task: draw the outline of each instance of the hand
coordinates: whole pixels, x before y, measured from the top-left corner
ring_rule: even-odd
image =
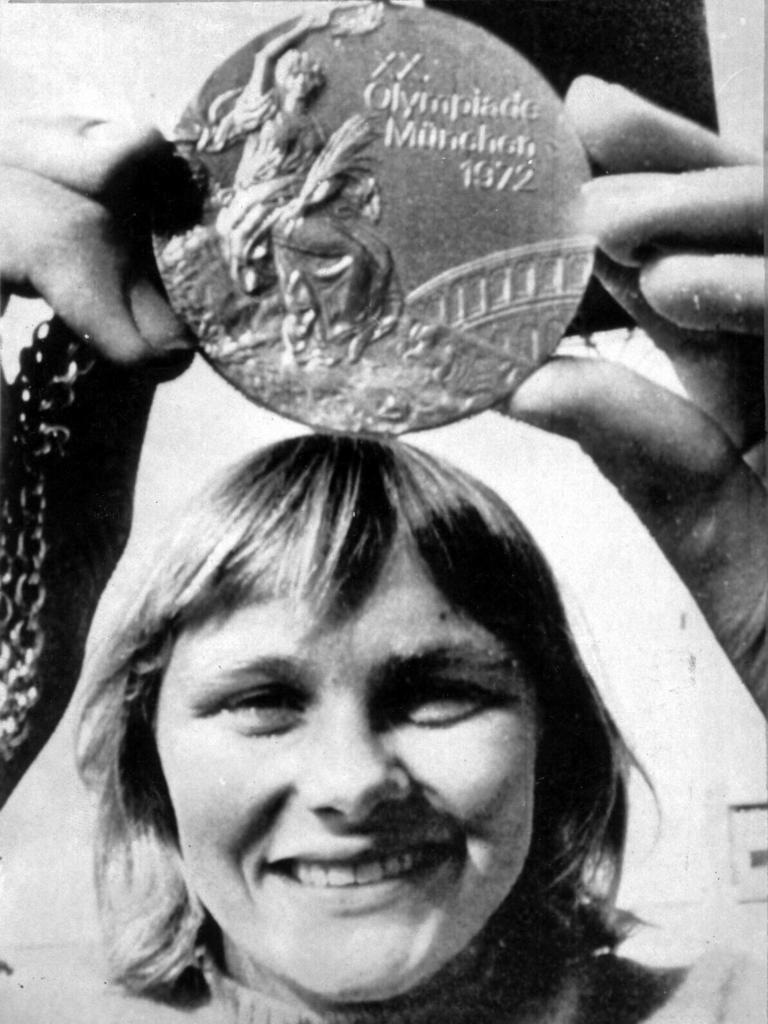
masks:
[[[602,250],[596,271],[604,285],[666,353],[691,400],[712,416],[742,451],[763,438],[765,425],[762,373],[765,272],[763,253],[763,169],[758,158],[728,143],[712,133],[649,104],[620,87],[584,77],[573,84],[568,96],[568,111],[599,169],[609,173],[586,186],[587,217]]]
[[[68,325],[108,359],[124,365],[149,364],[175,374],[188,365],[194,340],[168,304],[157,271],[151,246],[150,215],[160,189],[168,185],[175,163],[170,145],[154,129],[135,129],[108,122],[61,118],[14,121],[0,128],[0,279],[3,294],[43,297]]]
[[[762,325],[765,280],[762,253],[762,169],[711,133],[656,108],[623,89],[591,79],[576,80],[567,99],[567,109],[593,161],[609,174],[586,185],[588,226],[598,238],[597,274],[605,286],[671,359],[690,398],[680,397],[623,366],[605,360],[556,358],[525,381],[508,404],[510,414],[577,441],[633,507],[690,589],[724,648],[759,703],[768,705],[768,659],[766,641],[768,569],[765,540],[765,489],[739,454],[763,435],[762,366]]]

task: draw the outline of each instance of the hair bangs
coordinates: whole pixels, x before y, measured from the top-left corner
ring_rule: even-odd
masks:
[[[149,619],[171,618],[177,630],[224,615],[248,603],[283,598],[311,601],[319,619],[347,615],[359,607],[374,587],[398,532],[398,518],[383,468],[389,451],[385,443],[374,447],[351,438],[314,436],[287,441],[250,457],[219,480],[188,511],[155,571],[156,583],[148,588],[158,605],[149,613]]]
[[[318,620],[343,618],[361,606],[374,588],[385,562],[398,543],[412,548],[437,586],[456,607],[509,641],[511,609],[529,609],[531,586],[540,583],[533,543],[519,520],[492,491],[455,468],[437,464],[430,455],[398,443],[321,434],[285,441],[251,456],[221,477],[188,508],[156,562],[145,590],[149,603],[141,617],[154,635],[158,623],[168,623],[175,631],[223,616],[249,603],[281,598],[311,601]],[[535,642],[535,616],[512,631]],[[553,586],[548,596],[558,600]]]

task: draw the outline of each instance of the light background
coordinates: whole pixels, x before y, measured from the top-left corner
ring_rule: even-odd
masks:
[[[729,805],[766,801],[765,727],[684,589],[617,495],[573,445],[488,414],[455,426],[412,437],[412,442],[443,454],[490,483],[511,503],[535,534],[562,583],[581,644],[613,712],[654,783],[656,801],[642,784],[633,785],[630,843],[620,901],[666,929],[646,929],[633,942],[633,952],[654,960],[678,960],[715,941],[756,951],[765,940],[765,902],[740,902],[730,840]],[[207,74],[231,51],[267,23],[297,13],[298,3],[273,2],[261,5],[245,3],[14,4],[0,6],[0,100],[9,113],[73,112],[157,122],[165,131]],[[95,933],[88,838],[93,809],[75,776],[73,762],[70,714],[0,816],[0,944],[89,940]],[[216,467],[261,444],[298,431],[295,425],[251,407],[199,362],[180,380],[159,389],[142,464],[129,554],[140,559],[150,548],[160,522]],[[722,132],[756,147],[762,146],[763,0],[709,0],[708,11]],[[5,358],[13,364],[12,348],[46,314],[40,303],[13,302],[4,320]],[[655,363],[638,344],[627,355],[644,365]],[[118,594],[130,574],[123,567],[112,584]]]

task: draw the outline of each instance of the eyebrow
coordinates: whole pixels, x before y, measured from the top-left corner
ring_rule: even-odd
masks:
[[[392,656],[374,670],[373,681],[377,689],[385,689],[394,684],[401,684],[413,677],[448,676],[467,673],[480,682],[497,683],[501,681],[523,680],[521,660],[508,651],[487,649],[467,644],[436,647],[403,655],[397,654]]]
[[[195,704],[206,704],[209,700],[219,697],[229,689],[235,690],[259,676],[269,677],[270,681],[304,688],[308,683],[309,670],[302,660],[288,657],[268,655],[251,659],[246,659],[228,666],[217,673],[212,672],[199,676],[190,676],[194,682]]]
[[[504,649],[489,649],[471,644],[437,646],[401,654],[392,654],[370,671],[367,682],[374,693],[382,694],[420,679],[468,677],[479,684],[498,688],[511,682],[525,682],[520,659]],[[210,703],[218,700],[230,690],[234,692],[259,676],[269,677],[270,682],[291,686],[297,689],[312,690],[312,667],[305,659],[275,655],[264,655],[231,665],[220,673],[212,673],[195,680],[194,695],[194,706],[207,709]]]

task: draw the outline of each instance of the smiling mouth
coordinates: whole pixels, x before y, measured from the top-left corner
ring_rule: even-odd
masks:
[[[430,844],[383,856],[361,856],[352,861],[317,861],[306,859],[285,859],[269,865],[271,870],[304,886],[322,889],[361,887],[396,880],[436,866],[456,855],[456,850],[447,845]]]

